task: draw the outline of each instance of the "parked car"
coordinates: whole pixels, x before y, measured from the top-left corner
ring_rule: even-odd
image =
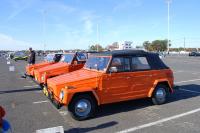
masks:
[[[33,65],[27,65],[26,68],[26,75],[33,77],[34,77],[34,70],[36,70],[43,67],[48,66],[49,66],[58,62],[59,62],[62,56],[62,54],[58,53],[54,53],[56,54],[49,54],[46,56],[44,61]]]
[[[66,73],[74,71],[82,68],[84,65],[86,61],[86,58],[84,54],[79,52],[75,52],[77,53],[69,53],[63,54],[59,62],[55,64],[40,68],[36,70],[34,70],[35,78],[35,79],[39,84],[43,86],[44,85],[47,83],[47,79],[53,77]],[[44,86],[44,91],[46,91],[46,89]]]
[[[200,53],[198,52],[194,52],[194,51],[190,53],[189,52],[189,56],[200,56]]]
[[[21,51],[17,51],[19,52],[15,52],[12,58],[12,59],[16,61],[20,60],[24,60],[27,61],[28,59],[28,57],[26,53]]]
[[[78,70],[73,72],[61,75],[47,80],[48,93],[49,97],[54,104],[59,108],[63,105],[68,106],[68,109],[73,118],[77,120],[83,120],[89,118],[95,114],[96,107],[105,104],[129,100],[144,98],[151,98],[153,103],[158,105],[165,103],[167,99],[167,95],[173,93],[174,79],[172,70],[167,66],[163,63],[158,54],[154,53],[149,53],[144,51],[134,50],[116,50],[118,51],[107,52],[90,55],[83,69]]]

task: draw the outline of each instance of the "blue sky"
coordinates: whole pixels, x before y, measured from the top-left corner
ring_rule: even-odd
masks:
[[[147,40],[151,41],[157,39],[167,39],[167,5],[165,0],[1,0],[0,9],[0,49],[11,49],[13,50],[26,49],[30,46],[36,49],[44,49],[44,41],[46,45],[46,49],[73,49],[78,48],[83,49],[87,49],[89,45],[99,42],[101,45],[105,46],[117,41],[133,41],[135,45],[142,45],[143,42]],[[183,46],[184,36],[186,39],[186,47],[200,47],[200,19],[199,15],[200,11],[200,0],[172,0],[170,8],[170,38],[172,41],[172,47],[179,47]],[[99,31],[99,37],[97,37],[97,24]]]

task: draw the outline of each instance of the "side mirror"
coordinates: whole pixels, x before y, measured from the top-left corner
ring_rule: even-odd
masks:
[[[112,73],[116,73],[118,71],[117,68],[118,67],[110,67],[109,72]]]

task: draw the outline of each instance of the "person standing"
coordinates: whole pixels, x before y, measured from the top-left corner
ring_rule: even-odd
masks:
[[[28,64],[31,65],[35,64],[35,55],[36,57],[35,52],[32,48],[29,48],[29,53]]]

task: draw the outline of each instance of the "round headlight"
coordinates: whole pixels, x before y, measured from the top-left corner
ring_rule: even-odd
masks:
[[[59,96],[62,101],[64,97],[64,92],[62,90],[60,93],[60,96]]]

